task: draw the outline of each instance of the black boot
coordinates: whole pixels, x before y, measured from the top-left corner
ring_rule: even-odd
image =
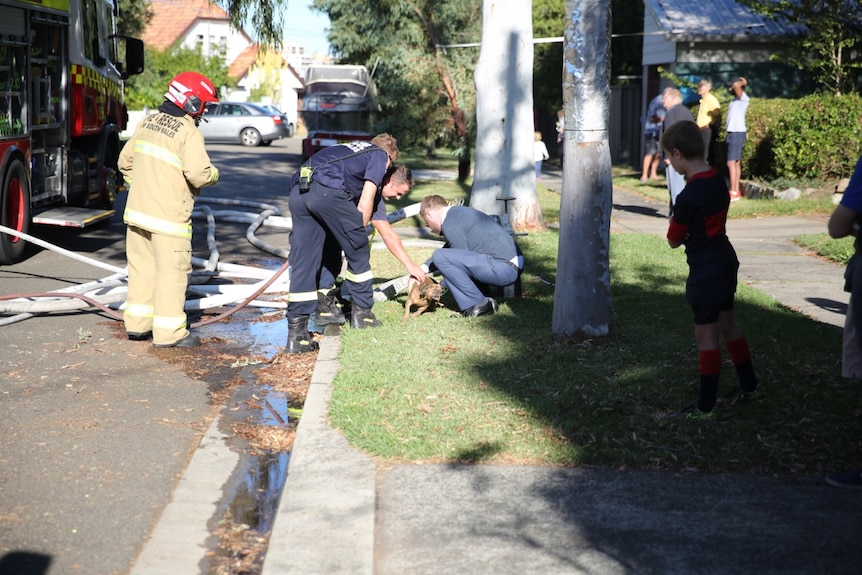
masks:
[[[358,307],[355,303],[351,308],[351,328],[356,329],[360,329],[368,327],[378,327],[382,325],[380,321],[375,316],[371,310]]]
[[[310,352],[318,349],[318,343],[313,340],[311,334],[308,330],[308,316],[301,316],[294,319],[288,319],[288,327],[287,342],[285,350],[288,353],[294,354]]]
[[[316,326],[335,325],[343,325],[346,321],[345,317],[341,309],[337,299],[334,295],[329,295],[322,292],[318,291],[318,304],[314,316],[314,322]]]

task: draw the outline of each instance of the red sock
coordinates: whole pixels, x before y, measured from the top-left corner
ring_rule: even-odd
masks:
[[[726,347],[731,356],[732,361],[734,365],[739,365],[751,361],[750,350],[746,337],[743,336],[733,341],[726,342]]]
[[[721,365],[721,353],[719,349],[711,350],[700,350],[699,355],[700,382],[699,399],[697,406],[702,412],[708,412],[712,410],[716,402]]]
[[[699,355],[699,372],[703,375],[716,375],[720,373],[721,367],[721,353],[719,349],[713,349],[709,350],[700,350]]]

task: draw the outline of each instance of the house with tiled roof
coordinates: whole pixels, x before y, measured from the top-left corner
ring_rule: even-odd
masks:
[[[228,13],[217,5],[205,0],[151,0],[148,4],[153,16],[142,36],[145,45],[161,50],[184,47],[190,49],[200,48],[205,56],[222,55],[227,62],[233,62],[253,41],[244,31],[233,28],[230,24]]]
[[[232,88],[221,87],[221,99],[243,101],[250,100],[251,91],[262,85],[264,76],[268,77],[268,85],[274,83],[270,73],[273,68],[278,69],[277,85],[271,86],[273,95],[266,103],[276,104],[296,125],[298,95],[304,88],[303,80],[284,58],[269,65],[269,73],[259,69],[260,48],[246,33],[231,26],[228,12],[207,0],[150,0],[149,7],[153,16],[142,36],[145,45],[161,50],[176,48],[200,49],[205,56],[223,56],[228,65],[228,76],[236,80],[237,86]]]

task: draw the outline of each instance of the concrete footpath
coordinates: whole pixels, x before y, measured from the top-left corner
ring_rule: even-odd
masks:
[[[862,492],[827,487],[822,477],[783,479],[753,476],[576,469],[521,466],[380,464],[352,447],[325,423],[331,381],[337,371],[338,337],[324,338],[294,446],[288,477],[269,545],[262,574],[428,575],[453,574],[642,574],[754,573],[763,574],[862,574]],[[820,233],[826,228],[824,219],[786,217],[755,220],[731,220],[728,231],[741,259],[741,280],[820,322],[841,328],[847,298],[842,289],[843,268],[808,255],[787,240],[801,233]],[[665,205],[615,190],[612,231],[662,234],[666,231]],[[549,187],[560,186],[559,174],[547,173],[543,179]]]

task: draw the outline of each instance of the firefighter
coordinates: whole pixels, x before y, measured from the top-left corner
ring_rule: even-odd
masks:
[[[403,245],[399,236],[390,223],[388,219],[384,202],[401,198],[413,189],[414,183],[412,172],[409,167],[403,164],[392,164],[388,170],[380,190],[375,199],[371,222],[375,232],[379,235],[384,244],[398,261],[402,263],[412,278],[420,282],[424,280],[425,274],[421,266],[413,262]],[[339,287],[336,282],[343,265],[342,251],[334,237],[328,236],[323,247],[322,266],[320,270],[317,308],[309,322],[309,330],[322,333],[326,325],[341,325],[347,321],[341,309],[338,299]]]
[[[207,103],[218,101],[214,85],[207,77],[195,72],[183,72],[172,79],[158,112],[147,116],[138,125],[131,139],[124,145],[119,158],[119,168],[130,188],[123,220],[127,225],[128,294],[124,312],[125,326],[129,340],[152,340],[155,347],[194,347],[201,344],[199,337],[188,330],[184,307],[189,276],[191,272],[191,215],[194,205],[194,196],[199,195],[201,187],[214,185],[220,176],[217,168],[213,166],[205,149],[203,136],[197,128]]]
[[[374,209],[382,204],[380,200],[383,181],[392,163],[398,159],[397,141],[389,134],[381,134],[369,141],[355,141],[325,148],[310,158],[292,178],[289,203],[293,224],[290,241],[291,284],[287,307],[288,330],[286,350],[289,354],[309,352],[318,348],[308,330],[308,317],[318,309],[319,299],[318,290],[324,253],[333,253],[334,242],[343,250],[347,263],[345,279],[351,298],[351,328],[378,327],[380,323],[372,312],[373,301],[369,243],[366,227],[371,220]],[[410,262],[416,274],[423,274],[422,269]]]

